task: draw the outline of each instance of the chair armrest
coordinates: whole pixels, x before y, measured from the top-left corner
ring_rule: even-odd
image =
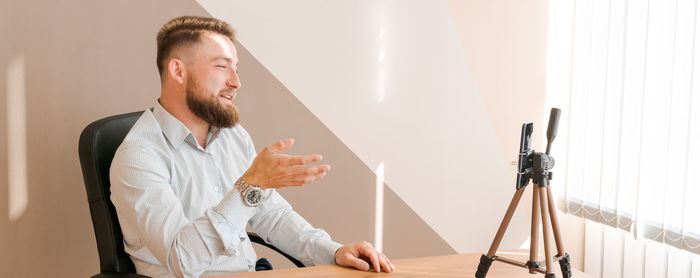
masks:
[[[282,251],[273,245],[270,244],[266,242],[258,235],[256,233],[248,232],[248,236],[252,242],[262,245],[275,251],[283,256],[289,260],[299,268],[302,268],[306,266],[303,263],[291,256]]]

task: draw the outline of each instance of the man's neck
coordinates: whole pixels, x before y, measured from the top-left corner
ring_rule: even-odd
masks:
[[[209,132],[210,125],[206,122],[197,116],[188,108],[186,104],[180,104],[166,100],[162,98],[158,100],[162,107],[169,113],[185,125],[193,134],[197,142],[202,148],[206,148],[207,141],[207,137]]]

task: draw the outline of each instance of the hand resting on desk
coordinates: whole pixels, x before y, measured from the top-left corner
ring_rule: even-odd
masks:
[[[355,268],[361,270],[366,271],[370,270],[370,262],[376,272],[384,271],[387,272],[391,272],[395,270],[395,267],[385,255],[379,252],[369,243],[365,241],[361,241],[341,246],[336,252],[334,256],[337,265]]]

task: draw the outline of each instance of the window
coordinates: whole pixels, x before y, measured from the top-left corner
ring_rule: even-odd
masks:
[[[632,232],[638,237],[642,236],[700,254],[700,125],[700,64],[699,7],[694,0],[628,0],[588,1],[551,1],[548,37],[548,105],[563,108],[559,134],[551,152],[558,158],[553,186],[562,185],[557,191],[566,201],[566,212]]]

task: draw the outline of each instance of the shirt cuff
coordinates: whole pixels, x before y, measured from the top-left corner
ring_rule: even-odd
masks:
[[[328,239],[321,239],[318,243],[317,247],[318,249],[316,253],[319,257],[314,258],[314,265],[336,265],[335,254],[340,247],[342,247],[342,244],[336,242]]]
[[[232,220],[233,216],[245,211],[250,208],[246,206],[240,201],[240,193],[236,190],[230,190],[224,197],[218,205],[212,209],[221,215],[228,220]]]
[[[238,191],[232,190],[223,199],[219,204],[211,209],[212,213],[208,214],[209,218],[214,229],[217,233],[222,242],[224,250],[224,254],[230,256],[235,255],[241,250],[237,250],[240,245],[241,238],[239,234],[245,231],[245,226],[251,216],[255,214],[256,209],[244,205],[237,199],[239,198]]]

